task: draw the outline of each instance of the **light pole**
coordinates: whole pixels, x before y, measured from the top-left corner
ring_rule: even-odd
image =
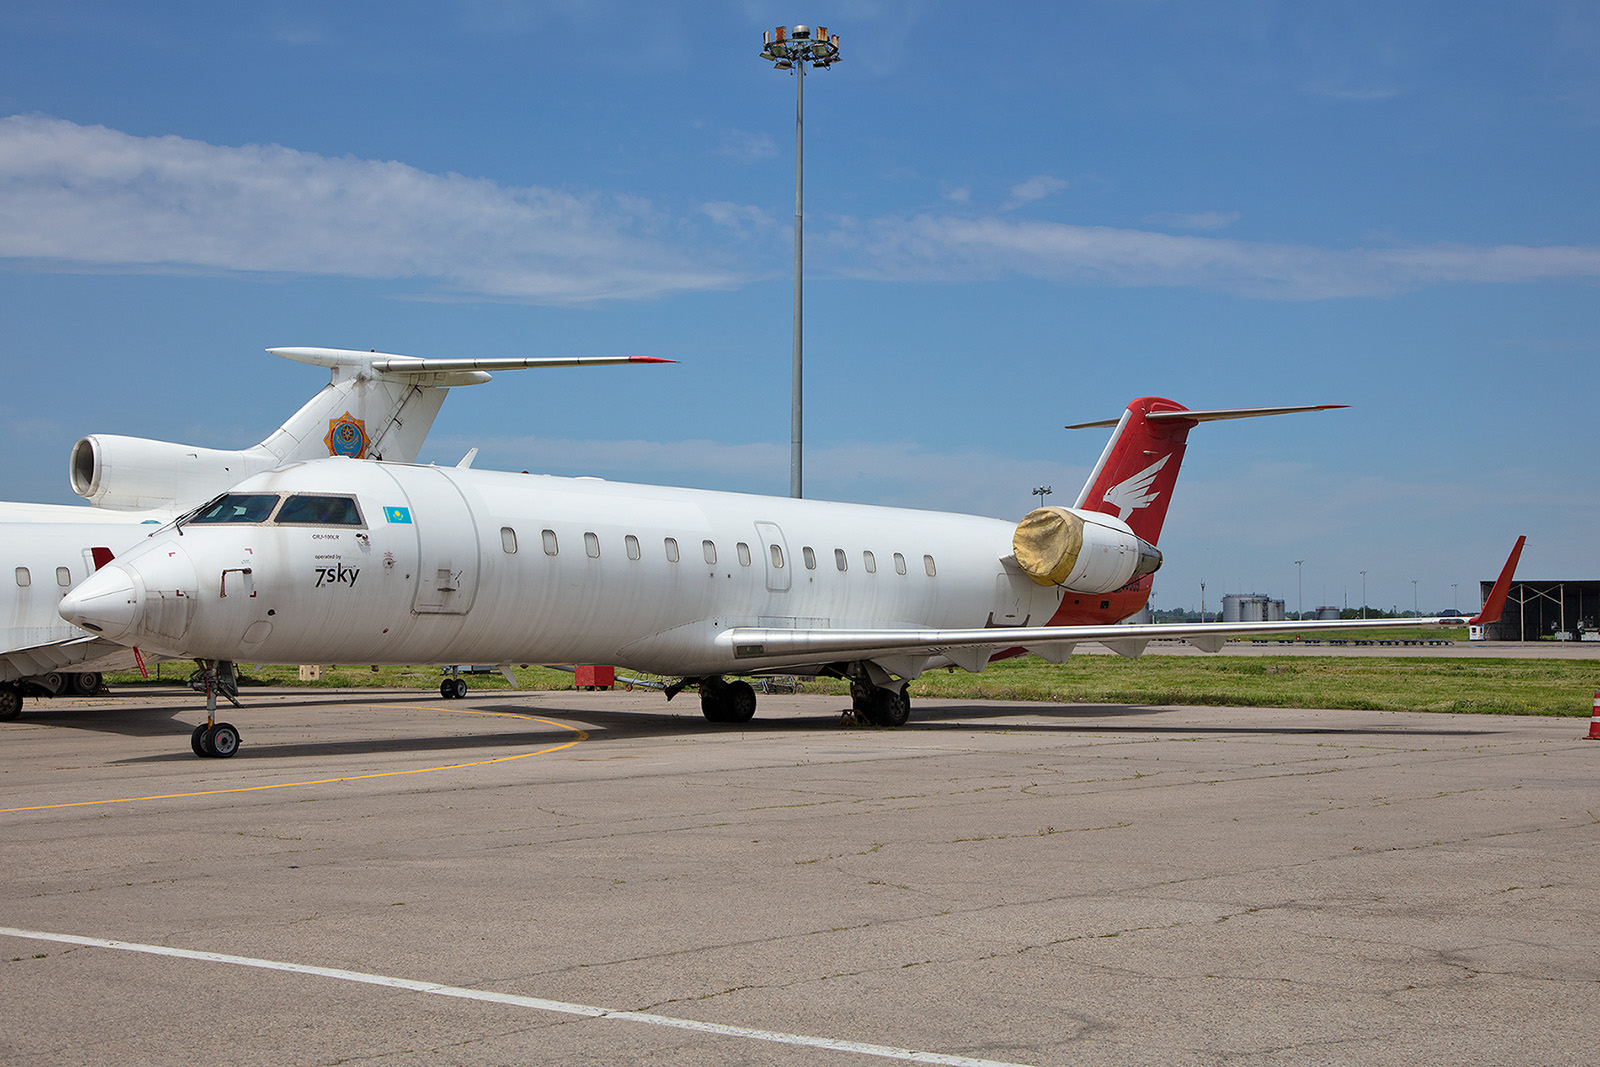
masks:
[[[1366,581],[1367,571],[1363,569],[1360,573],[1362,577],[1362,596],[1361,619],[1366,619]]]
[[[1053,492],[1052,487],[1048,486],[1035,487],[1031,490],[1032,494],[1040,497],[1040,507],[1045,506],[1045,497]]]
[[[791,458],[791,498],[802,498],[802,387],[803,171],[803,86],[806,64],[825,69],[839,60],[838,35],[829,36],[826,28],[819,27],[814,35],[809,27],[798,25],[791,30],[781,26],[764,35],[764,47],[760,58],[772,61],[777,70],[794,70],[797,88],[794,273],[792,364]]]
[[[1303,607],[1303,566],[1304,559],[1294,561],[1297,568],[1297,581],[1299,600],[1298,610],[1299,620],[1304,622]]]
[[[1420,613],[1418,609],[1417,594],[1417,588],[1418,580],[1414,579],[1410,581],[1413,586],[1414,602],[1413,617],[1420,617]]]

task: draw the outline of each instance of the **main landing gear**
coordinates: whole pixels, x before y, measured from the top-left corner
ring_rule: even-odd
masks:
[[[910,693],[903,682],[898,688],[881,687],[859,680],[852,680],[851,692],[853,712],[876,726],[889,728],[902,726],[909,720],[911,708]]]
[[[906,683],[880,672],[871,673],[865,668],[850,671],[840,667],[838,675],[851,680],[852,712],[859,720],[879,727],[892,728],[902,726],[910,719],[911,699]],[[686,687],[699,685],[702,711],[708,721],[722,723],[744,723],[750,721],[756,709],[756,692],[748,682],[741,680],[727,681],[718,675],[699,678],[685,678],[664,689],[669,701]],[[880,677],[890,684],[877,684],[874,677]]]
[[[703,714],[707,720],[714,722],[733,723],[744,723],[750,721],[756,711],[756,695],[752,685],[742,680],[727,682],[718,675],[702,679],[700,685],[701,705]]]
[[[236,698],[238,687],[233,661],[198,661],[200,668],[190,676],[189,683],[191,688],[207,695],[207,721],[196,727],[191,735],[191,746],[196,755],[202,757],[228,758],[235,754],[240,742],[238,730],[231,724],[215,722],[216,698],[219,692],[236,707],[241,706]]]

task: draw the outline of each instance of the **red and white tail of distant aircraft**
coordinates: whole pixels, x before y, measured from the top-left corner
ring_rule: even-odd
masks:
[[[272,354],[329,369],[331,381],[265,440],[247,449],[223,450],[118,435],[90,434],[74,444],[69,463],[70,484],[88,504],[60,505],[0,502],[0,573],[9,576],[0,586],[0,720],[18,717],[24,697],[96,691],[103,671],[134,668],[139,657],[131,649],[67,624],[57,612],[59,599],[73,586],[167,522],[255,474],[300,461],[333,455],[413,463],[450,388],[489,381],[493,370],[673,362],[645,356],[517,357],[490,359],[424,359],[383,353],[320,348],[277,348]]]
[[[911,714],[907,684],[929,669],[950,665],[979,672],[992,660],[1030,652],[1059,663],[1084,641],[1137,657],[1153,638],[1180,638],[1214,653],[1229,636],[1283,630],[1280,623],[1117,625],[1144,606],[1162,556],[1156,547],[1190,431],[1202,422],[1302,411],[1331,406],[1192,411],[1162,398],[1131,402],[1074,506],[1036,509],[1019,523],[966,515],[525,474],[321,459],[255,476],[110,563],[62,599],[62,617],[110,640],[217,665],[224,685],[233,662],[418,664],[602,663],[680,679],[667,694],[697,686],[707,720],[747,722],[757,701],[747,677],[771,673],[831,676],[850,681],[855,708],[879,726],[901,726]],[[231,755],[239,734],[213,715],[195,731],[194,748],[201,755]],[[1410,619],[1295,622],[1297,632],[1441,622]],[[1521,545],[1520,541],[1477,621],[1497,618]]]

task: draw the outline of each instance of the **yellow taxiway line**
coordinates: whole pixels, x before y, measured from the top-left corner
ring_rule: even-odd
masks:
[[[453,770],[506,762],[551,753],[572,747],[588,739],[587,732],[577,727],[547,719],[520,713],[432,707],[412,708],[390,705],[357,705],[367,707],[382,707],[386,709],[444,711],[456,714],[469,714],[515,718],[543,723],[572,731],[579,736],[568,742],[537,750],[472,762],[397,771],[381,772],[308,781],[278,783],[139,797],[113,798],[1,809],[2,814],[96,805],[130,803],[156,800],[190,798],[203,796],[311,786],[385,777]]]

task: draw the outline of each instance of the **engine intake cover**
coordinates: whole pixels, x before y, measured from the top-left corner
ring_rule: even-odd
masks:
[[[1160,568],[1161,556],[1157,549],[1134,534],[1127,525],[1114,517],[1054,506],[1036,509],[1026,515],[1018,525],[1013,538],[1014,555],[1021,570],[1033,581],[1042,586],[1058,585],[1083,593],[1106,593],[1120,588],[1134,579]]]

